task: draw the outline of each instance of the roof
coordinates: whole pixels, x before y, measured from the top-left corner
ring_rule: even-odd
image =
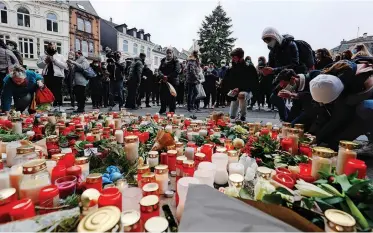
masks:
[[[356,44],[363,44],[367,47],[370,52],[372,52],[373,42],[373,36],[367,36],[364,38],[365,37],[360,37],[356,38],[346,41],[345,40],[341,41],[340,45],[330,50],[333,51],[335,53],[341,53],[346,50],[351,49],[353,49]]]
[[[68,5],[69,3],[70,7],[72,7],[79,10],[83,11],[95,16],[99,16],[98,15],[94,8],[90,2],[89,0],[80,0],[78,1],[68,1]]]

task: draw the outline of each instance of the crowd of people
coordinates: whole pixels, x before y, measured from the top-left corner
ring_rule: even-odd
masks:
[[[16,109],[22,111],[30,105],[37,88],[49,87],[55,98],[53,105],[57,107],[63,105],[62,86],[66,86],[73,108],[77,102],[76,112],[84,112],[88,92],[89,90],[94,108],[110,107],[110,111],[116,106],[134,110],[142,107],[145,98],[145,107],[160,106],[159,113],[176,112],[177,107],[185,107],[192,113],[199,111],[201,107],[209,109],[229,106],[229,114],[232,120],[246,121],[247,109],[277,110],[281,121],[296,124],[304,124],[305,130],[315,135],[318,144],[326,144],[333,149],[337,148],[339,140],[352,140],[361,135],[366,135],[373,142],[373,127],[371,119],[373,119],[373,58],[364,44],[358,44],[353,49],[344,51],[333,58],[328,50],[324,48],[313,50],[309,44],[290,35],[283,35],[273,28],[265,28],[262,34],[262,39],[269,49],[268,62],[265,56],[259,57],[256,68],[250,56],[245,56],[244,49],[236,48],[230,53],[231,61],[222,60],[219,65],[209,62],[202,64],[197,51],[193,51],[188,60],[181,63],[173,53],[173,48],[166,49],[166,56],[161,61],[159,68],[153,71],[145,63],[146,55],[142,53],[136,58],[123,59],[120,51],[106,50],[106,61],[93,60],[90,64],[80,51],[70,52],[67,59],[57,52],[56,44],[49,43],[44,54],[38,58],[37,65],[43,71],[39,74],[25,69],[22,65],[22,59],[14,43],[10,42],[6,44],[0,40],[0,68],[1,108],[3,112],[9,111],[13,100]],[[369,152],[373,147],[373,143],[369,143],[364,151]]]

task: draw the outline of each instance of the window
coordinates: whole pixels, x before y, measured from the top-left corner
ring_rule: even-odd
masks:
[[[83,19],[79,18],[77,18],[77,22],[78,30],[83,31],[84,31],[84,23]]]
[[[155,56],[154,59],[154,65],[156,65],[157,67],[158,63],[158,57]]]
[[[94,54],[94,43],[93,42],[89,42],[88,45],[88,50],[89,54]]]
[[[149,47],[147,50],[147,56],[150,60],[150,56],[151,50]]]
[[[7,9],[6,5],[2,2],[0,2],[0,12],[1,20],[0,22],[3,23],[7,23]]]
[[[83,9],[81,10],[85,10],[84,6],[80,5],[81,4],[77,4],[78,8]]]
[[[87,41],[82,41],[81,43],[82,51],[81,49],[83,56],[88,57],[88,45]]]
[[[19,7],[21,8],[18,8],[17,12],[18,26],[30,27],[30,15],[28,10],[24,7]]]
[[[145,48],[142,44],[141,47],[140,53],[141,51],[141,53],[145,53]]]
[[[138,45],[135,43],[134,42],[133,53],[134,55],[138,55]]]
[[[123,50],[124,52],[128,52],[128,41],[127,40],[123,40]]]
[[[81,40],[77,39],[75,41],[75,48],[76,52],[77,50],[81,50],[80,41]]]
[[[19,38],[19,48],[21,55],[25,58],[34,58],[34,49],[33,44],[34,46],[33,39],[27,38]]]
[[[91,24],[91,22],[86,20],[84,21],[85,23],[85,30],[87,33],[91,33],[92,29]]]
[[[144,36],[141,32],[140,37],[142,39],[144,39]]]
[[[133,36],[136,37],[136,31],[134,29],[133,34]]]
[[[57,17],[55,14],[49,13],[47,15],[47,31],[49,31],[58,32],[58,28]]]
[[[8,42],[6,41],[10,39],[9,35],[6,35],[0,34],[0,40],[4,41],[4,43]]]
[[[56,43],[58,53],[61,54],[62,52],[62,46],[61,42],[54,42]],[[55,41],[48,41],[44,40],[44,51],[46,51],[47,47],[49,42],[53,42]]]

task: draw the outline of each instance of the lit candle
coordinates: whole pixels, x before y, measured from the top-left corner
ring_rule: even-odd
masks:
[[[237,163],[239,159],[238,154],[239,153],[235,150],[229,150],[228,153],[228,164],[233,163]]]
[[[299,166],[299,174],[297,175],[299,179],[301,179],[309,183],[311,183],[315,181],[315,178],[311,175],[312,165],[310,164],[300,163]]]
[[[349,175],[358,172],[358,176],[356,176],[360,179],[365,179],[366,177],[367,166],[366,165],[364,161],[356,159],[349,159],[346,164],[345,167],[344,174]]]
[[[270,130],[272,130],[272,122],[267,122],[266,124],[266,128]]]
[[[273,177],[273,181],[274,180],[279,183],[291,189],[293,189],[293,188],[295,184],[295,183],[294,179],[290,178],[292,177],[284,173],[279,173],[281,174],[277,174]]]
[[[132,162],[135,162],[138,158],[139,154],[138,153],[139,142],[138,141],[138,136],[133,135],[125,137],[125,147],[124,147],[126,154],[128,160]]]
[[[314,147],[316,148],[313,148],[312,162],[312,166],[311,175],[316,179],[318,179],[320,175],[319,174],[320,171],[327,173],[331,173],[332,161],[333,156],[335,156],[335,152],[332,150],[328,148],[318,147]]]
[[[354,151],[352,150],[355,148],[356,144],[352,142],[346,141],[340,141],[339,145],[339,149],[338,153],[336,171],[338,175],[340,175],[344,173],[345,167],[346,164],[349,159],[356,159],[357,155],[358,154]]]
[[[289,138],[283,138],[281,142],[281,147],[283,151],[287,151],[287,152],[291,151],[292,145],[292,140]]]

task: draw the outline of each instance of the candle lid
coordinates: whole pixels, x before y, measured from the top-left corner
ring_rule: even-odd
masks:
[[[148,153],[148,157],[151,158],[157,158],[158,156],[158,151],[149,151]]]
[[[158,196],[154,195],[150,195],[143,197],[140,201],[140,205],[143,206],[151,206],[156,205],[159,201],[159,200]]]
[[[283,122],[282,125],[282,127],[288,127],[288,128],[292,127],[291,123],[285,122]]]
[[[51,198],[49,197],[53,197],[59,194],[59,191],[57,186],[52,184],[53,185],[49,185],[44,187],[40,190],[39,195],[39,196],[43,195],[41,196],[47,197],[47,198],[46,202],[47,201]]]
[[[23,174],[32,174],[45,170],[47,168],[46,165],[46,161],[43,159],[36,159],[32,160],[23,164],[22,166],[23,168]]]
[[[93,174],[89,174],[86,178],[86,183],[95,183],[101,180],[102,180],[102,174],[100,173],[91,173]]]
[[[12,122],[16,122],[23,121],[21,120],[23,119],[19,118],[14,117],[13,119],[12,117]]]
[[[359,144],[349,141],[346,141],[344,140],[339,142],[339,146],[340,146],[346,149],[352,150],[357,149],[359,148]]]
[[[296,124],[295,123],[294,128],[298,129],[302,129],[303,131],[304,127],[304,124]]]
[[[161,174],[168,173],[168,165],[164,165],[163,164],[155,166],[155,173],[157,174]]]
[[[183,161],[188,159],[187,158],[186,156],[178,156],[176,159],[176,163],[179,164],[183,164]]]
[[[329,158],[333,157],[337,155],[337,153],[333,150],[329,148],[321,147],[316,147],[312,148],[312,154],[317,156],[325,158]]]
[[[206,155],[203,153],[196,153],[195,155],[195,159],[200,160],[198,161],[203,161]],[[186,158],[185,155],[184,157]]]
[[[189,168],[193,168],[194,166],[194,161],[192,160],[184,160],[183,163],[183,167]]]
[[[355,230],[356,220],[349,214],[340,210],[334,209],[327,209],[324,214],[327,220],[327,223],[330,228],[336,232],[355,232]]]
[[[143,166],[138,166],[137,170],[138,174],[143,174],[147,172],[148,171],[150,171],[150,169],[149,165],[141,165]]]
[[[289,128],[288,131],[288,133],[293,134],[298,134],[299,130],[300,129],[294,128]]]
[[[53,154],[51,157],[51,159],[55,161],[59,161],[61,159],[66,155],[62,153],[57,153],[59,154]]]
[[[114,206],[108,206],[97,209],[97,210],[90,213],[81,220],[78,226],[77,231],[78,232],[116,232],[120,230],[119,222],[121,217],[121,212],[119,208]]]
[[[155,178],[155,174],[152,172],[146,172],[148,173],[144,173],[142,176],[142,178]],[[167,166],[166,164],[165,166]]]
[[[51,135],[47,137],[46,140],[48,142],[58,142],[58,138],[57,135]]]
[[[226,153],[227,151],[228,150],[224,147],[219,147],[216,149],[216,153]]]
[[[124,232],[130,232],[132,225],[133,225],[139,222],[140,218],[140,214],[138,211],[134,210],[127,210],[122,213],[121,221],[124,228]],[[129,228],[129,229],[126,228],[130,227]]]
[[[265,167],[261,166],[262,167],[258,167],[257,170],[258,176],[266,179],[269,179],[272,171],[270,168]]]
[[[169,224],[166,218],[157,216],[158,217],[153,217],[147,220],[144,226],[146,232],[166,232],[168,228]]]
[[[147,183],[149,184],[145,184],[142,189],[144,190],[142,191],[149,192],[153,192],[158,190],[159,189],[159,185],[156,183]]]
[[[0,206],[8,203],[12,201],[12,196],[15,195],[16,191],[16,189],[14,188],[8,188],[0,190]],[[16,200],[16,199],[17,198],[13,199]]]
[[[168,150],[167,152],[168,156],[176,156],[177,154],[177,150]]]
[[[125,143],[131,143],[138,142],[138,136],[134,135],[131,135],[124,137],[125,141]]]
[[[241,174],[231,174],[230,176],[229,174],[229,179],[230,181],[238,183],[239,182],[243,182],[244,178]]]
[[[183,147],[183,143],[180,142],[176,142],[175,144],[176,148],[178,148]]]
[[[232,150],[228,151],[228,156],[231,157],[237,157],[238,156],[238,152],[235,150]]]
[[[79,157],[75,159],[75,165],[80,165],[87,164],[89,162],[89,158],[84,156],[83,157]]]

